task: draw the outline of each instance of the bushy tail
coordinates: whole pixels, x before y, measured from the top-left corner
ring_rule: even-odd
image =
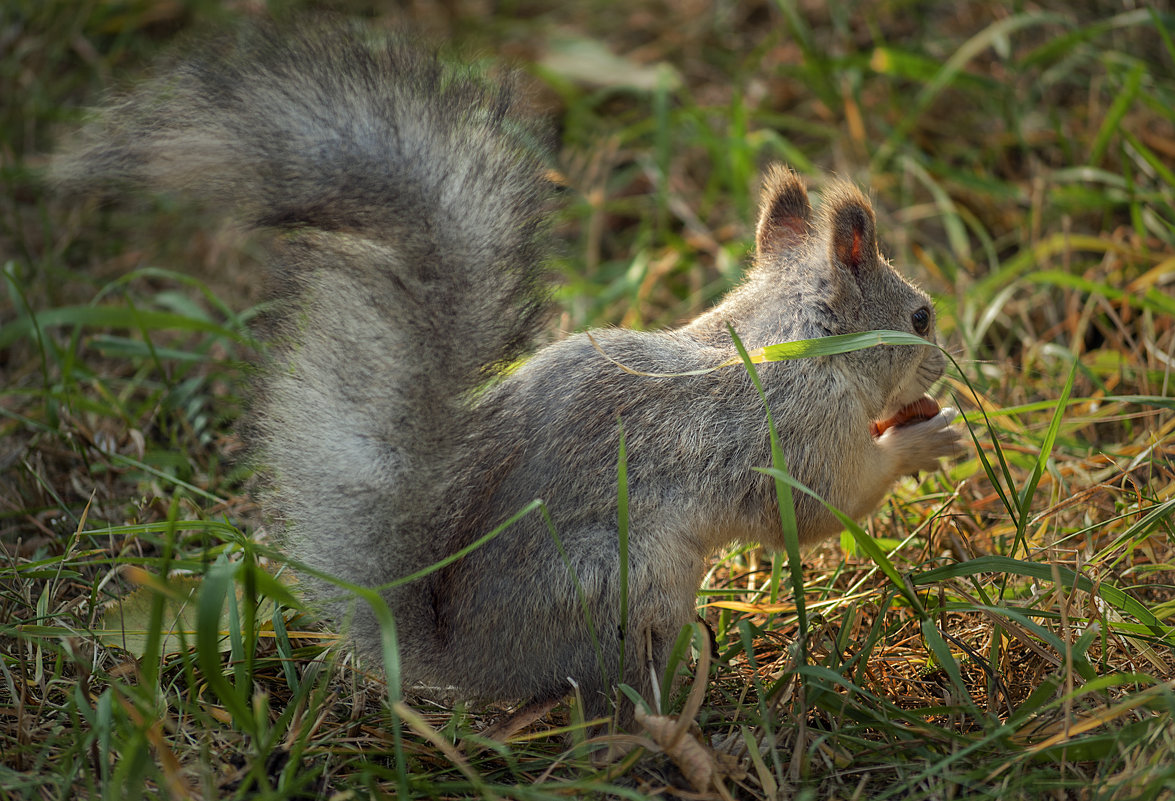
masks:
[[[439,558],[424,541],[468,431],[470,394],[493,368],[517,357],[543,322],[546,288],[543,273],[542,231],[547,192],[534,130],[513,116],[511,97],[398,41],[372,44],[361,31],[293,32],[262,28],[204,42],[192,56],[102,110],[53,165],[62,185],[140,185],[189,192],[230,209],[250,226],[281,230],[272,247],[279,295],[291,301],[275,336],[275,364],[260,401],[260,455],[273,475],[275,511],[290,524],[293,555],[317,568],[369,586],[381,583]]]

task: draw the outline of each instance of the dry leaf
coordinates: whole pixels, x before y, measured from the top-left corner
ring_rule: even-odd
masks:
[[[682,732],[676,719],[667,716],[647,714],[639,705],[636,711],[636,718],[659,748],[673,760],[692,787],[698,792],[707,792],[712,785],[715,773],[715,762],[711,755],[703,745],[687,732]]]

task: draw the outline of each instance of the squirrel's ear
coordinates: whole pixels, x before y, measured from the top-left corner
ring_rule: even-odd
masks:
[[[798,243],[807,237],[811,208],[806,189],[800,176],[792,170],[780,164],[772,164],[764,176],[756,238],[757,253],[761,259],[770,254],[780,252]]]
[[[830,254],[833,259],[856,274],[866,265],[877,260],[879,253],[876,240],[874,212],[868,199],[854,185],[842,183],[832,186],[826,194],[822,208],[827,226],[830,230]]]

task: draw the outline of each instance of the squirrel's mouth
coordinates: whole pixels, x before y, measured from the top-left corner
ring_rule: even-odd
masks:
[[[870,432],[873,437],[880,437],[887,429],[909,425],[931,419],[940,412],[940,405],[926,394],[914,401],[901,407],[895,414],[881,421],[871,421],[870,426]]]

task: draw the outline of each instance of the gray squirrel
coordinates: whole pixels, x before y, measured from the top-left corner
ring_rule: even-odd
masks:
[[[757,468],[771,465],[767,415],[748,372],[741,364],[699,375],[660,377],[630,373],[679,374],[714,367],[737,355],[728,325],[750,349],[790,340],[890,328],[935,340],[933,303],[880,257],[871,204],[854,185],[833,181],[814,213],[801,178],[776,165],[764,177],[753,268],[719,304],[681,328],[652,332],[610,329],[569,336],[519,362],[544,327],[548,302],[546,223],[551,203],[541,129],[518,112],[515,95],[397,40],[379,40],[352,28],[289,31],[262,25],[214,39],[99,111],[54,160],[57,183],[74,191],[144,187],[189,193],[228,211],[245,226],[269,232],[273,281],[284,311],[270,334],[270,363],[256,402],[256,454],[269,482],[264,502],[294,560],[357,585],[378,587],[426,568],[481,539],[536,498],[544,500],[555,534],[541,513],[526,514],[485,543],[423,578],[381,591],[397,625],[403,680],[453,689],[469,699],[550,702],[578,687],[590,716],[606,711],[621,681],[648,698],[681,628],[696,619],[695,596],[713,552],[735,541],[784,548],[775,486]],[[932,404],[926,419],[871,432],[871,425],[916,405],[945,369],[942,352],[931,346],[893,346],[757,366],[791,475],[857,520],[875,509],[898,477],[934,468],[961,447],[952,411]],[[302,583],[334,621],[351,620],[351,636],[361,652],[380,653],[380,629],[372,612],[329,583],[307,578]],[[630,530],[626,622],[621,619],[617,497],[620,423],[626,440]],[[794,503],[801,544],[839,532],[842,524],[817,500],[797,492]]]

